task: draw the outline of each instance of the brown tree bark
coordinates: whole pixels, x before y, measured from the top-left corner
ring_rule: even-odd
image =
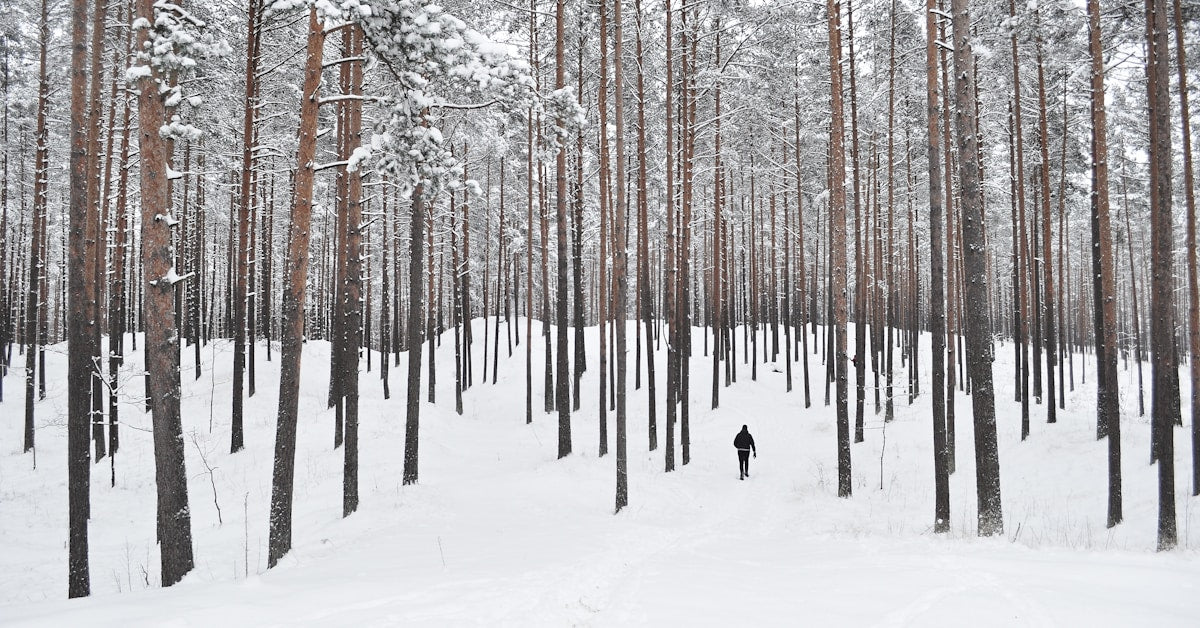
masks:
[[[1045,374],[1047,423],[1055,423],[1057,414],[1054,368],[1056,363],[1055,297],[1053,264],[1051,258],[1051,225],[1050,172],[1048,146],[1049,142],[1047,124],[1048,120],[1041,37],[1039,32],[1037,50],[1039,120],[1039,144],[1041,155],[1040,174],[1042,217],[1041,265],[1042,273],[1042,281],[1038,288],[1043,294],[1043,310],[1041,314],[1044,327],[1043,339],[1046,355]]]
[[[598,98],[600,171],[598,289],[599,295],[598,320],[599,345],[599,456],[603,457],[608,451],[607,419],[608,413],[607,391],[608,355],[607,324],[610,313],[608,294],[609,284],[607,270],[608,258],[609,166],[609,147],[607,125],[608,59],[608,39],[607,0],[601,0],[599,8],[600,40],[600,66]]]
[[[831,359],[835,366],[838,464],[838,497],[850,497],[852,493],[846,355],[847,290],[846,269],[846,243],[845,222],[846,216],[845,183],[844,116],[842,98],[840,10],[840,0],[827,0],[827,11],[830,49],[829,58],[831,77],[831,125],[830,129],[831,159],[830,240],[833,311],[834,350]]]
[[[887,327],[885,371],[886,400],[885,415],[885,423],[894,420],[893,356],[894,344],[893,333],[896,327],[896,300],[898,295],[895,250],[894,246],[895,228],[894,222],[895,208],[894,152],[895,136],[895,79],[896,1],[892,0],[889,4],[889,38],[887,159],[888,163],[887,179],[888,199],[886,271],[886,323]]]
[[[627,238],[625,214],[625,153],[624,140],[622,56],[622,0],[614,0],[613,16],[614,24],[614,80],[616,97],[614,107],[616,142],[615,168],[616,172],[616,210],[614,240],[614,264],[615,292],[614,296],[616,351],[616,489],[615,512],[619,513],[628,503],[628,492],[626,440],[626,383],[627,285]]]
[[[151,74],[139,80],[139,154],[142,212],[141,230],[144,288],[145,350],[152,415],[158,509],[158,529],[163,586],[169,586],[178,582],[194,566],[180,407],[180,385],[178,333],[174,314],[176,283],[187,278],[175,274],[171,229],[178,223],[172,218],[168,168],[168,143],[159,131],[169,117],[157,85],[174,81],[151,65]],[[138,17],[154,22],[156,11],[153,0],[138,0]],[[144,49],[147,41],[147,30],[138,35],[139,49]]]
[[[409,293],[408,350],[406,411],[403,480],[405,486],[418,482],[420,398],[421,386],[420,376],[422,347],[425,333],[433,334],[432,326],[426,331],[427,322],[424,287],[425,227],[427,209],[423,186],[419,185],[413,190],[410,201]]]
[[[799,354],[802,364],[805,409],[811,407],[811,395],[808,358],[809,354],[808,336],[804,329],[810,316],[806,296],[805,233],[804,228],[803,171],[801,153],[799,90],[799,80],[797,75],[796,90],[793,101],[794,125],[794,141],[796,177],[797,251],[798,301],[800,312],[797,326],[802,348]]]
[[[866,342],[866,276],[864,264],[862,210],[860,191],[860,170],[855,57],[853,10],[851,0],[847,0],[847,15],[849,54],[851,125],[851,139],[855,249],[855,294],[854,298],[855,354],[852,361],[855,369],[855,422],[854,443],[864,441],[864,425]]]
[[[48,169],[47,110],[49,106],[49,78],[47,70],[47,60],[49,37],[47,0],[42,0],[39,16],[39,60],[38,99],[35,138],[36,145],[34,171],[32,230],[30,245],[29,280],[25,305],[24,332],[26,360],[23,447],[24,452],[31,452],[35,446],[34,412],[35,380],[35,358],[39,347],[37,328],[39,313],[49,305],[41,302],[41,283],[49,279],[45,276],[46,258],[43,243],[45,239]]]
[[[283,297],[281,310],[280,383],[269,530],[268,566],[273,568],[291,548],[293,487],[300,369],[304,335],[304,317],[309,255],[310,227],[313,198],[320,82],[325,34],[315,8],[310,8],[303,84],[302,88],[298,151]],[[405,484],[408,480],[409,457],[406,439],[405,462]],[[412,276],[419,278],[419,271]]]
[[[936,34],[936,0],[926,0],[926,14],[927,146],[930,212],[930,272],[931,300],[929,308],[932,364],[932,407],[935,483],[935,533],[949,532],[950,517],[945,411],[945,344],[946,340],[945,317],[943,237],[942,175],[940,138],[941,131],[938,84],[938,58]]]
[[[86,243],[89,208],[86,192],[88,172],[86,143],[87,27],[87,1],[72,0],[71,77],[70,105],[71,111],[69,217],[69,254],[67,268],[69,297],[67,319],[68,349],[68,453],[68,598],[90,596],[88,541],[89,497],[90,484],[89,453],[92,364],[95,319],[90,315],[89,299],[93,298],[88,271],[91,263]]]
[[[721,82],[718,76],[715,82],[714,93],[714,118],[715,122],[714,137],[713,180],[713,217],[711,225],[711,244],[709,264],[709,318],[713,336],[711,408],[716,409],[719,405],[719,372],[721,352],[721,277],[719,263],[722,248],[720,225],[722,221],[721,208],[723,186],[721,164]],[[714,29],[716,33],[715,42],[716,66],[720,66],[721,44],[720,20],[718,16]]]
[[[357,510],[359,501],[358,480],[359,374],[359,350],[362,345],[363,311],[362,246],[362,180],[360,170],[347,168],[346,231],[346,281],[342,306],[344,313],[344,371],[341,384],[345,410],[343,481],[343,517],[348,516]],[[361,145],[363,61],[347,61],[349,94],[350,99],[345,102],[347,123],[345,137],[348,155]],[[348,41],[346,59],[357,59],[363,56],[363,33],[359,27],[349,27],[345,33]]]
[[[1013,71],[1013,124],[1015,132],[1015,186],[1017,202],[1019,241],[1018,263],[1020,271],[1017,289],[1020,296],[1019,309],[1021,313],[1020,335],[1021,355],[1020,361],[1021,435],[1022,440],[1028,437],[1030,432],[1029,408],[1030,394],[1030,321],[1033,317],[1032,313],[1036,306],[1036,291],[1030,289],[1032,274],[1026,224],[1023,126],[1021,108],[1021,90],[1019,56],[1015,30],[1010,39]],[[1034,352],[1034,393],[1040,396],[1040,384],[1039,349],[1035,340],[1032,348]],[[1009,5],[1010,20],[1016,18],[1015,0],[1010,0]],[[1031,305],[1029,297],[1032,291],[1034,300]],[[1034,336],[1038,335],[1035,329]]]
[[[991,363],[994,357],[990,321],[986,247],[979,158],[974,56],[970,40],[970,19],[966,0],[952,0],[953,15],[955,86],[956,105],[955,124],[957,132],[962,198],[961,227],[964,252],[967,364],[972,388],[979,536],[1003,534],[998,450],[996,437],[994,391]]]
[[[1174,275],[1172,205],[1172,149],[1169,92],[1169,55],[1166,0],[1145,0],[1147,47],[1147,91],[1150,132],[1150,209],[1152,270],[1151,295],[1152,426],[1156,433],[1159,484],[1158,551],[1170,550],[1177,545],[1174,476],[1174,443],[1173,428],[1180,405],[1179,383],[1174,348],[1175,325],[1173,309]]]
[[[238,214],[236,276],[233,299],[234,309],[234,343],[230,453],[235,453],[244,448],[244,389],[246,361],[247,295],[249,249],[248,242],[252,219],[253,188],[252,180],[255,176],[253,169],[254,129],[257,106],[257,62],[258,58],[256,30],[260,5],[258,0],[249,0],[247,20],[247,50],[245,70],[245,92],[242,137],[242,160]]]
[[[1187,251],[1187,272],[1189,288],[1188,303],[1188,337],[1191,391],[1200,390],[1200,276],[1197,259],[1196,212],[1194,173],[1192,150],[1186,58],[1183,30],[1183,20],[1180,0],[1173,0],[1174,28],[1180,104],[1184,174],[1185,196],[1187,215],[1186,247]],[[1200,408],[1200,396],[1193,392],[1191,397],[1192,439],[1192,496],[1200,495]]]
[[[654,451],[658,446],[658,439],[653,320],[655,311],[651,288],[648,219],[647,165],[645,100],[642,34],[642,13],[641,0],[635,0],[635,23],[636,27],[635,48],[638,113],[637,147],[638,159],[637,201],[638,213],[638,257],[639,261],[637,288],[641,305],[640,312],[645,330],[645,353],[646,357],[648,437],[649,450]]]
[[[110,291],[109,308],[110,361],[109,365],[110,389],[109,428],[109,450],[114,454],[119,448],[119,406],[117,394],[119,386],[119,371],[124,362],[124,335],[127,329],[128,291],[127,270],[130,246],[129,239],[129,210],[127,206],[129,169],[128,164],[131,127],[131,101],[127,94],[122,90],[122,126],[119,153],[119,171],[115,206],[116,220],[114,239],[112,275],[113,281]],[[126,28],[123,53],[127,56],[132,46],[132,28]],[[199,346],[199,336],[197,330],[195,342],[198,352]],[[193,318],[193,328],[199,328],[198,321]],[[199,229],[195,229],[198,236],[204,232]],[[198,274],[192,281],[199,283]],[[192,268],[200,268],[198,261]],[[199,245],[192,245],[198,250]]]
[[[105,313],[101,306],[104,287],[107,251],[104,242],[106,226],[101,210],[100,190],[101,156],[99,136],[102,118],[101,91],[103,80],[103,62],[106,4],[97,1],[93,6],[91,33],[87,140],[88,162],[87,197],[90,210],[88,221],[88,254],[91,264],[89,271],[92,275],[90,287],[93,293],[89,301],[89,315],[94,318],[90,328],[94,337],[91,344],[93,369],[95,373],[91,380],[91,424],[95,463],[106,457],[107,447],[104,425],[104,381],[101,364],[101,345],[102,321]]]
[[[1109,214],[1107,134],[1104,95],[1104,62],[1101,35],[1099,0],[1089,0],[1087,6],[1089,21],[1089,49],[1091,60],[1091,84],[1090,105],[1091,115],[1092,181],[1091,204],[1093,294],[1096,350],[1097,356],[1097,438],[1108,438],[1108,488],[1107,527],[1112,528],[1123,520],[1121,469],[1120,403],[1117,373],[1117,335],[1115,277],[1115,263],[1112,248],[1112,232]]]
[[[664,0],[665,14],[665,71],[666,75],[665,96],[666,157],[666,213],[664,310],[668,324],[666,402],[665,473],[675,470],[675,426],[677,415],[679,375],[679,351],[682,335],[679,325],[677,298],[677,264],[675,170],[676,166],[675,119],[677,112],[674,101],[676,86],[674,74],[673,42],[674,34],[671,0]]]
[[[555,395],[558,414],[558,459],[571,454],[571,429],[570,366],[568,348],[568,237],[566,145],[562,144],[557,147],[555,170],[555,200],[557,227],[556,235],[557,253],[556,273],[557,277],[556,340],[556,382]],[[565,0],[556,0],[555,29],[555,90],[565,88],[565,47],[564,24]],[[558,118],[555,122],[560,131],[564,128],[564,120]]]
[[[583,254],[582,241],[584,225],[583,217],[584,199],[584,153],[585,145],[584,130],[582,126],[578,129],[576,141],[575,186],[573,195],[571,244],[572,248],[572,270],[574,329],[574,353],[572,403],[572,411],[579,411],[581,404],[580,388],[582,376],[587,367],[584,326],[585,322],[585,308],[583,276]],[[577,105],[583,107],[584,71],[584,12],[580,10],[578,15],[577,52]]]

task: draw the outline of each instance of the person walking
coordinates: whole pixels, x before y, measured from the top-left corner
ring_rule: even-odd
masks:
[[[748,469],[749,459],[753,451],[755,459],[757,455],[754,440],[746,425],[743,425],[742,429],[736,436],[733,443],[738,452],[739,464],[739,479],[742,480],[749,476]]]

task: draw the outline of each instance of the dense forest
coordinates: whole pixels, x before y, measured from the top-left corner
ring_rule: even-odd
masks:
[[[1050,0],[987,2],[960,0],[598,0],[582,1],[264,0],[199,2],[178,0],[3,0],[0,229],[0,359],[2,420],[23,423],[21,448],[33,466],[46,415],[47,350],[67,353],[70,597],[90,594],[88,527],[95,464],[119,465],[129,400],[151,416],[162,585],[176,584],[194,565],[183,425],[213,420],[181,413],[181,382],[203,376],[202,347],[228,342],[234,392],[215,413],[228,417],[228,453],[272,447],[246,438],[246,400],[271,382],[255,376],[264,360],[280,364],[269,521],[269,566],[291,551],[302,349],[311,341],[329,342],[328,362],[302,364],[327,374],[333,448],[344,454],[343,516],[359,509],[360,398],[403,398],[403,484],[421,481],[421,416],[430,404],[470,406],[472,389],[495,385],[502,369],[521,369],[526,413],[497,422],[556,421],[559,459],[586,447],[614,465],[616,514],[639,498],[628,473],[630,449],[655,452],[665,473],[680,472],[692,461],[690,411],[720,407],[726,390],[779,365],[789,394],[836,411],[837,496],[852,500],[851,455],[874,414],[889,422],[899,407],[930,396],[935,532],[951,529],[948,483],[958,457],[974,456],[976,505],[979,536],[1004,534],[996,421],[1021,423],[1021,439],[1045,438],[1079,384],[1095,382],[1095,436],[1107,444],[1107,526],[1123,523],[1122,455],[1158,465],[1158,550],[1177,546],[1176,493],[1200,491],[1200,362],[1200,299],[1189,73],[1200,55],[1200,6],[1192,0]],[[579,428],[584,373],[599,380],[598,432]],[[1176,487],[1176,426],[1191,437],[1191,486]],[[1151,451],[1121,451],[1122,429],[1149,423]],[[453,360],[453,387],[435,381],[437,360]],[[1141,423],[1122,422],[1121,397],[1135,398]],[[1012,355],[1014,380],[992,366],[999,350]],[[971,420],[973,442],[956,442],[955,420]],[[1136,369],[1136,390],[1118,390],[1118,372]],[[646,414],[626,409],[634,395],[647,398]],[[140,343],[144,364],[124,360]]]

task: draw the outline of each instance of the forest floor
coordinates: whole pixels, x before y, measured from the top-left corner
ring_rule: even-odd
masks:
[[[475,321],[474,385],[464,393],[464,415],[454,414],[453,334],[446,334],[438,352],[437,405],[422,404],[419,485],[401,485],[406,367],[392,367],[390,400],[383,400],[376,353],[372,372],[362,372],[360,509],[342,519],[342,451],[333,449],[334,413],[326,408],[329,344],[315,341],[305,346],[296,465],[293,549],[275,569],[265,569],[278,368],[258,346],[257,394],[246,402],[246,450],[228,454],[232,350],[229,342],[215,342],[202,350],[203,374],[195,380],[191,347],[183,355],[183,412],[196,568],[180,585],[161,590],[155,536],[154,469],[149,417],[139,407],[141,355],[132,351],[123,374],[121,452],[92,466],[90,541],[92,598],[66,600],[66,344],[47,349],[48,399],[37,403],[37,457],[21,453],[23,369],[6,376],[0,424],[0,624],[25,626],[542,625],[1130,626],[1195,626],[1200,620],[1200,498],[1190,498],[1190,425],[1175,430],[1179,549],[1156,554],[1157,470],[1149,464],[1149,418],[1137,416],[1136,374],[1132,364],[1120,372],[1125,522],[1106,530],[1107,443],[1095,439],[1094,359],[1074,356],[1076,382],[1055,425],[1045,423],[1045,406],[1032,405],[1032,435],[1020,442],[1020,406],[1013,401],[1013,347],[998,344],[995,368],[1005,534],[977,538],[970,396],[956,395],[956,471],[951,478],[951,533],[934,535],[930,396],[922,393],[910,406],[897,352],[895,421],[885,424],[875,410],[869,368],[864,443],[853,444],[853,497],[837,498],[836,434],[833,407],[826,407],[821,356],[809,356],[813,407],[805,409],[801,368],[794,365],[794,391],[785,394],[784,359],[760,365],[754,382],[737,336],[737,383],[721,390],[720,409],[710,410],[712,364],[697,330],[691,374],[691,463],[663,473],[665,353],[657,353],[659,449],[648,452],[647,394],[634,390],[634,333],[630,327],[629,507],[614,517],[615,455],[598,456],[597,335],[590,327],[582,409],[572,415],[573,454],[557,461],[557,417],[543,412],[543,339],[533,342],[533,424],[525,424],[525,342],[501,357],[498,384],[483,383],[483,320]],[[751,460],[749,480],[739,482],[732,438],[747,423],[763,455]],[[928,342],[921,353],[921,390],[929,388]],[[616,414],[609,412],[608,435],[613,452]]]

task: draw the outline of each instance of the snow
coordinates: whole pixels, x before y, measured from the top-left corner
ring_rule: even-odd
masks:
[[[1031,439],[1019,442],[1019,407],[1012,402],[1012,346],[997,346],[996,375],[1005,536],[976,538],[970,397],[957,394],[957,470],[951,479],[951,534],[934,536],[929,394],[909,407],[901,389],[905,371],[897,364],[896,420],[885,426],[867,394],[866,443],[853,445],[854,497],[837,499],[833,409],[824,407],[821,361],[811,355],[813,408],[804,409],[800,365],[794,368],[795,390],[784,394],[783,362],[760,365],[752,383],[738,332],[737,383],[721,390],[721,407],[709,411],[711,366],[698,331],[692,363],[691,464],[663,473],[664,412],[659,384],[659,451],[647,452],[645,391],[629,390],[630,507],[614,517],[614,456],[597,457],[596,328],[588,328],[590,369],[583,378],[583,409],[572,415],[573,454],[556,461],[556,416],[542,413],[542,340],[534,337],[534,423],[524,424],[524,343],[508,358],[502,348],[498,386],[482,382],[483,319],[475,320],[475,384],[464,393],[464,416],[453,414],[453,336],[439,347],[438,405],[422,404],[420,483],[402,486],[405,358],[391,372],[392,399],[383,401],[377,371],[362,373],[360,511],[341,518],[342,451],[332,449],[333,413],[325,408],[329,344],[309,341],[303,360],[292,552],[273,570],[265,566],[278,368],[259,351],[257,394],[246,402],[246,451],[228,455],[232,346],[218,340],[202,350],[204,374],[195,380],[190,346],[183,354],[183,415],[197,568],[180,585],[159,589],[154,524],[154,469],[149,417],[140,410],[142,353],[130,351],[122,375],[121,452],[92,466],[91,599],[66,601],[65,344],[48,348],[48,398],[37,405],[37,466],[20,448],[23,371],[9,371],[0,437],[0,624],[21,626],[402,625],[836,625],[841,626],[1194,625],[1200,616],[1200,518],[1190,488],[1189,426],[1175,430],[1180,548],[1155,554],[1157,468],[1148,465],[1148,421],[1136,415],[1136,372],[1122,369],[1125,523],[1105,529],[1106,442],[1094,440],[1094,387],[1077,383],[1055,425],[1044,424],[1044,406],[1033,406]],[[747,423],[762,454],[750,462],[751,479],[739,482],[731,438]],[[922,352],[923,388],[928,384],[928,342]],[[657,377],[664,380],[664,353],[657,353]],[[610,452],[616,418],[609,412]]]

